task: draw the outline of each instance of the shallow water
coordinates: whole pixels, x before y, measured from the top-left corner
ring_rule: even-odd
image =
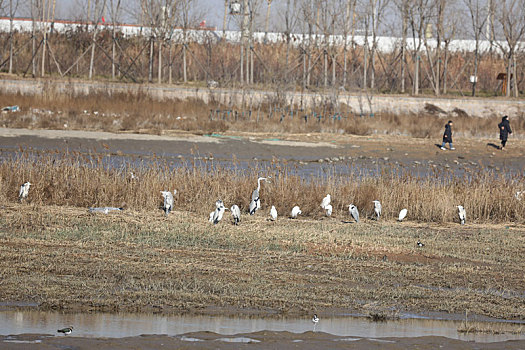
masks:
[[[227,336],[236,334],[263,331],[286,331],[294,333],[302,333],[314,330],[313,324],[309,318],[263,318],[204,316],[167,316],[151,314],[136,314],[122,313],[118,314],[92,313],[67,314],[56,312],[26,311],[1,311],[0,316],[0,335],[11,335],[27,333],[50,334],[57,335],[57,329],[68,326],[74,326],[73,336],[84,337],[105,337],[114,338],[134,336],[145,334],[165,334],[170,336],[196,332],[208,331]],[[373,322],[363,317],[341,317],[322,317],[315,328],[315,332],[323,332],[338,336],[351,337],[347,339],[364,338],[439,336],[455,339],[483,342],[492,342],[519,339],[525,339],[525,334],[501,334],[497,335],[481,334],[464,335],[456,332],[461,322],[455,321],[415,318],[408,318],[384,322]]]

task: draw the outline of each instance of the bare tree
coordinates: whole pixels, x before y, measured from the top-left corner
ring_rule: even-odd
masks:
[[[506,64],[507,66],[506,96],[510,98],[511,83],[513,83],[514,96],[518,97],[519,94],[517,85],[516,52],[519,46],[519,43],[525,34],[525,0],[501,0],[496,8],[496,19],[498,23],[499,29],[506,41],[506,44],[496,40],[495,43],[505,55],[507,60]]]
[[[121,0],[110,0],[109,6],[110,10],[109,12],[111,17],[112,27],[112,79],[115,80],[116,67],[115,63],[116,55],[116,43],[117,39],[116,34],[116,27],[119,21]]]
[[[463,0],[463,1],[467,8],[470,16],[471,22],[471,34],[474,38],[475,42],[474,57],[474,65],[472,87],[472,96],[475,96],[476,92],[477,81],[479,61],[480,55],[480,43],[487,20],[488,16],[488,11],[486,11],[487,8],[480,4],[479,0]]]
[[[94,0],[94,5],[92,25],[93,32],[92,39],[91,53],[89,69],[89,79],[91,80],[93,76],[94,67],[94,63],[96,43],[96,38],[99,30],[99,26],[101,22],[105,12],[106,6],[106,0]],[[90,11],[89,7],[88,8]]]

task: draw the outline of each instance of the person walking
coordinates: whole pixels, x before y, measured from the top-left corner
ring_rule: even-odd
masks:
[[[453,123],[450,119],[447,124],[445,126],[445,130],[443,136],[443,142],[441,148],[441,150],[446,150],[445,146],[447,142],[449,145],[450,150],[455,150],[455,148],[453,146],[452,133],[452,129]]]
[[[509,134],[512,134],[512,132],[508,118],[508,116],[504,116],[502,119],[501,123],[498,124],[498,126],[500,134],[501,145],[500,150],[504,150],[508,137]]]

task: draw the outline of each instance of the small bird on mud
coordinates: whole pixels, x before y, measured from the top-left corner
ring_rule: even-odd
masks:
[[[330,205],[331,201],[331,197],[330,194],[327,194],[326,197],[324,197],[322,201],[320,206],[321,206],[322,209],[326,209],[327,206]]]
[[[169,191],[161,191],[161,193],[164,199],[163,208],[164,211],[166,216],[173,210],[174,196],[177,192],[175,189],[173,192],[173,194]]]
[[[319,318],[318,318],[317,314],[314,314],[312,320],[313,324],[314,322],[314,327],[313,331],[315,332],[315,328],[318,322],[319,322]]]
[[[29,190],[31,185],[31,183],[30,182],[26,182],[22,185],[21,186],[19,192],[19,201],[21,202],[26,199],[27,199]]]
[[[277,210],[276,210],[275,206],[272,205],[270,212],[270,220],[272,221],[276,221],[278,216]]]
[[[57,332],[59,333],[63,333],[64,335],[68,335],[72,333],[73,329],[73,326],[69,326],[71,327],[67,327],[62,329],[58,329]]]
[[[416,244],[417,244],[418,247],[423,247],[426,245],[418,240]]]
[[[376,215],[376,220],[380,220],[379,219],[381,215],[382,207],[380,201],[376,200],[372,201],[374,204],[374,211]]]
[[[351,215],[357,224],[359,221],[359,214],[358,210],[356,206],[352,204],[350,204],[349,207],[349,211]]]
[[[236,205],[235,204],[231,207],[230,212],[231,210],[231,214],[234,220],[234,225],[238,225],[240,222],[240,217],[241,215],[240,208]]]
[[[329,205],[326,205],[324,209],[325,209],[325,215],[328,217],[330,217],[332,213],[333,208],[332,208],[331,204],[327,204]]]
[[[302,213],[299,206],[294,206],[291,212],[291,217],[292,219],[296,219],[299,214],[303,214]]]
[[[461,225],[464,225],[466,220],[466,211],[463,206],[459,205],[457,206],[458,210],[458,213]]]
[[[407,209],[405,208],[406,209],[402,209],[399,214],[398,221],[401,222],[403,221],[407,214]]]

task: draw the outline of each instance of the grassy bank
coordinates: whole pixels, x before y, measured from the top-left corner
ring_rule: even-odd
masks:
[[[261,215],[245,216],[239,228],[230,224],[229,217],[218,225],[209,225],[203,216],[187,211],[176,211],[166,218],[157,211],[125,211],[119,214],[93,215],[81,208],[32,204],[8,204],[3,206],[0,218],[0,300],[36,301],[44,308],[72,310],[204,312],[210,307],[220,307],[231,313],[255,310],[294,314],[333,310],[393,315],[400,311],[438,311],[487,315],[502,318],[523,318],[525,306],[523,292],[525,263],[523,256],[525,231],[524,227],[437,225],[389,222],[349,224],[336,219],[282,219],[270,223]],[[425,247],[417,248],[416,240],[424,241]]]
[[[408,114],[378,113],[372,118],[360,116],[358,111],[353,111],[345,104],[322,103],[306,110],[300,110],[298,105],[292,106],[276,97],[275,101],[270,97],[260,104],[242,107],[225,105],[215,101],[211,91],[208,103],[194,98],[175,100],[159,100],[151,97],[144,92],[130,93],[120,93],[100,92],[87,95],[77,96],[57,91],[50,87],[44,94],[33,96],[17,94],[0,94],[0,106],[20,105],[20,112],[3,114],[1,126],[12,128],[21,128],[71,130],[91,130],[113,132],[137,132],[159,134],[171,130],[182,130],[197,133],[230,132],[247,132],[302,133],[314,132],[363,135],[384,134],[403,135],[420,138],[441,137],[444,125],[449,119],[453,119],[456,136],[497,136],[497,125],[502,117],[496,114],[482,118],[470,116],[460,109],[448,114],[433,105],[427,105],[426,110],[420,113]],[[512,125],[515,135],[519,135],[521,130],[525,129],[525,117],[513,118]]]
[[[332,195],[333,217],[342,220],[349,220],[348,205],[352,203],[359,208],[362,219],[373,216],[373,199],[380,200],[383,206],[383,219],[395,219],[402,208],[408,208],[408,220],[426,223],[458,222],[456,205],[463,205],[467,212],[467,223],[523,223],[525,219],[525,202],[515,199],[515,192],[523,190],[523,176],[501,176],[484,170],[468,172],[463,176],[457,176],[452,172],[437,170],[429,170],[429,176],[415,177],[398,168],[378,168],[378,175],[372,176],[357,172],[341,176],[336,167],[330,168],[324,176],[304,178],[297,175],[288,167],[281,163],[276,162],[264,168],[237,169],[235,162],[228,169],[209,160],[198,164],[188,162],[187,166],[174,168],[163,159],[152,159],[151,163],[141,165],[133,164],[119,168],[110,167],[111,156],[99,154],[86,155],[56,152],[56,154],[39,154],[21,150],[16,157],[6,159],[0,163],[0,204],[10,204],[18,202],[18,189],[23,182],[28,181],[32,184],[27,202],[31,205],[46,205],[69,206],[85,208],[92,206],[123,206],[132,210],[160,212],[161,198],[160,191],[177,189],[175,207],[206,218],[209,212],[215,209],[215,201],[220,197],[228,207],[237,203],[243,212],[247,212],[251,193],[257,187],[257,176],[271,176],[271,184],[263,183],[261,190],[262,212],[266,215],[273,204],[281,216],[288,216],[294,204],[300,206],[304,217],[318,219],[325,215],[319,206],[323,197],[328,193]]]

